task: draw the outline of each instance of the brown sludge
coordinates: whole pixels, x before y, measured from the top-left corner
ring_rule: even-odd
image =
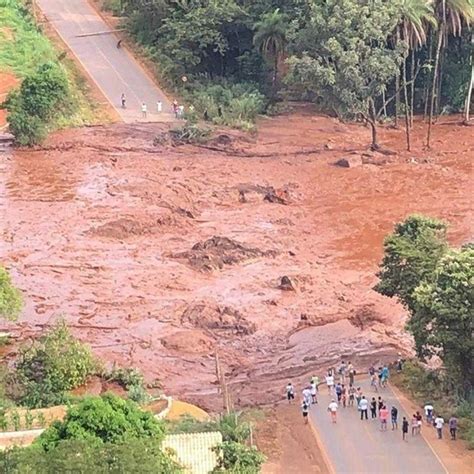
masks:
[[[415,123],[413,153],[405,153],[403,130],[382,130],[381,141],[397,154],[368,153],[369,130],[356,125],[344,125],[332,119],[300,113],[261,123],[256,140],[232,132],[231,139],[217,140],[214,146],[153,146],[153,139],[162,129],[156,125],[120,125],[65,131],[52,138],[45,149],[0,154],[0,202],[3,244],[2,259],[25,294],[27,306],[18,325],[1,324],[25,340],[63,313],[78,337],[89,343],[105,362],[140,367],[148,379],[160,378],[166,392],[215,410],[219,407],[213,353],[217,351],[236,405],[278,400],[289,378],[294,383],[343,356],[360,366],[375,359],[386,360],[409,347],[402,307],[372,291],[384,236],[409,213],[418,212],[449,220],[452,244],[467,242],[471,230],[469,190],[474,137],[471,129],[456,125],[454,118],[436,125],[433,151],[422,151],[423,123]],[[333,163],[354,153],[365,158],[359,166],[345,170]],[[297,284],[297,291],[282,291],[279,287],[284,275]]]

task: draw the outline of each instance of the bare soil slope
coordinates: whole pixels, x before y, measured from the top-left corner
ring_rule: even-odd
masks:
[[[153,137],[162,130],[156,125],[115,125],[62,132],[53,137],[45,149],[0,154],[0,208],[2,227],[2,257],[25,294],[27,304],[20,323],[12,329],[23,339],[36,333],[63,313],[79,337],[91,344],[104,361],[137,366],[151,379],[159,378],[167,392],[215,410],[217,401],[214,352],[218,350],[236,405],[278,399],[288,378],[296,380],[342,356],[354,358],[358,364],[389,357],[409,347],[409,339],[403,331],[404,309],[372,291],[383,239],[396,222],[416,211],[445,219],[451,224],[450,239],[457,245],[471,238],[472,223],[470,187],[474,139],[471,129],[449,120],[436,125],[433,151],[422,151],[421,140],[424,124],[416,123],[415,152],[405,153],[403,130],[382,130],[382,141],[398,154],[388,155],[368,152],[369,132],[365,127],[342,124],[332,119],[300,113],[263,121],[256,138],[229,132],[205,146],[153,146]],[[344,169],[333,164],[343,157],[356,166]]]

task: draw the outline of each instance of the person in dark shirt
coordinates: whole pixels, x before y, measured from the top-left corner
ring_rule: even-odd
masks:
[[[394,430],[398,429],[398,420],[397,422],[398,416],[398,409],[394,406],[392,406],[391,411],[391,416],[392,430]]]
[[[409,423],[405,416],[404,418],[403,416],[402,427],[402,438],[405,442],[406,438],[406,436],[408,432],[409,427]]]
[[[372,399],[370,403],[371,414],[371,418],[373,419],[377,418],[377,403],[375,397],[372,397]]]

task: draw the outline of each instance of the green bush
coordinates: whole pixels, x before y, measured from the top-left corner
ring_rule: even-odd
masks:
[[[48,128],[52,122],[68,104],[69,98],[69,88],[67,78],[63,69],[54,63],[47,63],[42,65],[33,73],[25,77],[19,89],[10,92],[2,106],[9,111],[7,118],[10,130],[18,144],[31,146],[39,143],[47,136]]]
[[[217,467],[214,472],[218,472],[254,474],[260,473],[261,466],[265,460],[265,456],[254,447],[250,447],[233,441],[225,441],[215,449],[220,455],[220,459]]]
[[[14,321],[18,316],[23,306],[21,294],[11,283],[11,279],[7,271],[0,265],[0,316]]]
[[[19,401],[29,407],[36,408],[54,405],[64,401],[65,393],[85,383],[88,377],[97,371],[97,364],[89,347],[74,338],[64,320],[59,320],[48,332],[30,345],[20,349],[13,376],[19,387]]]
[[[152,438],[158,443],[164,438],[164,426],[162,422],[155,419],[153,414],[142,410],[132,401],[123,399],[112,394],[106,394],[99,397],[88,397],[77,405],[70,407],[63,421],[55,421],[35,442],[46,451],[55,447],[63,440],[84,440],[99,445],[105,443],[119,443],[141,438]]]
[[[130,440],[125,443],[116,444],[106,443],[99,445],[82,440],[73,440],[61,441],[57,446],[46,452],[37,446],[33,446],[26,448],[11,448],[0,452],[0,472],[15,474],[85,473],[110,474],[114,473],[167,474],[177,474],[183,472],[179,465],[167,454],[162,451],[160,445],[154,440]]]

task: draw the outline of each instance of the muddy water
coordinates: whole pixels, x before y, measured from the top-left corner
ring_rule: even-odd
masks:
[[[352,153],[367,153],[368,131],[362,127],[342,125],[330,119],[297,115],[263,123],[257,139],[238,139],[227,153],[196,147],[154,148],[150,145],[156,130],[151,126],[116,126],[64,132],[53,138],[45,150],[0,154],[0,203],[2,240],[2,259],[25,294],[26,308],[18,325],[9,327],[24,338],[34,334],[63,314],[79,338],[89,342],[103,361],[141,367],[148,379],[159,378],[168,392],[213,406],[216,390],[214,351],[218,351],[236,403],[270,400],[289,376],[296,380],[343,355],[359,362],[391,357],[410,344],[403,330],[403,309],[372,291],[383,239],[396,221],[415,211],[449,220],[452,244],[461,244],[471,238],[472,222],[470,187],[474,145],[471,130],[452,123],[436,126],[435,148],[430,152],[421,150],[422,124],[416,124],[415,152],[403,153],[403,131],[386,130],[381,137],[397,155],[365,157],[369,164],[349,169],[333,167],[334,160]],[[213,236],[226,237],[247,248],[261,251],[261,256],[240,259],[238,263],[203,272],[180,255]],[[248,191],[243,203],[238,189],[253,189],[257,186],[284,190],[288,205],[266,202],[260,192]],[[277,287],[283,274],[291,278],[297,291],[282,291]]]

